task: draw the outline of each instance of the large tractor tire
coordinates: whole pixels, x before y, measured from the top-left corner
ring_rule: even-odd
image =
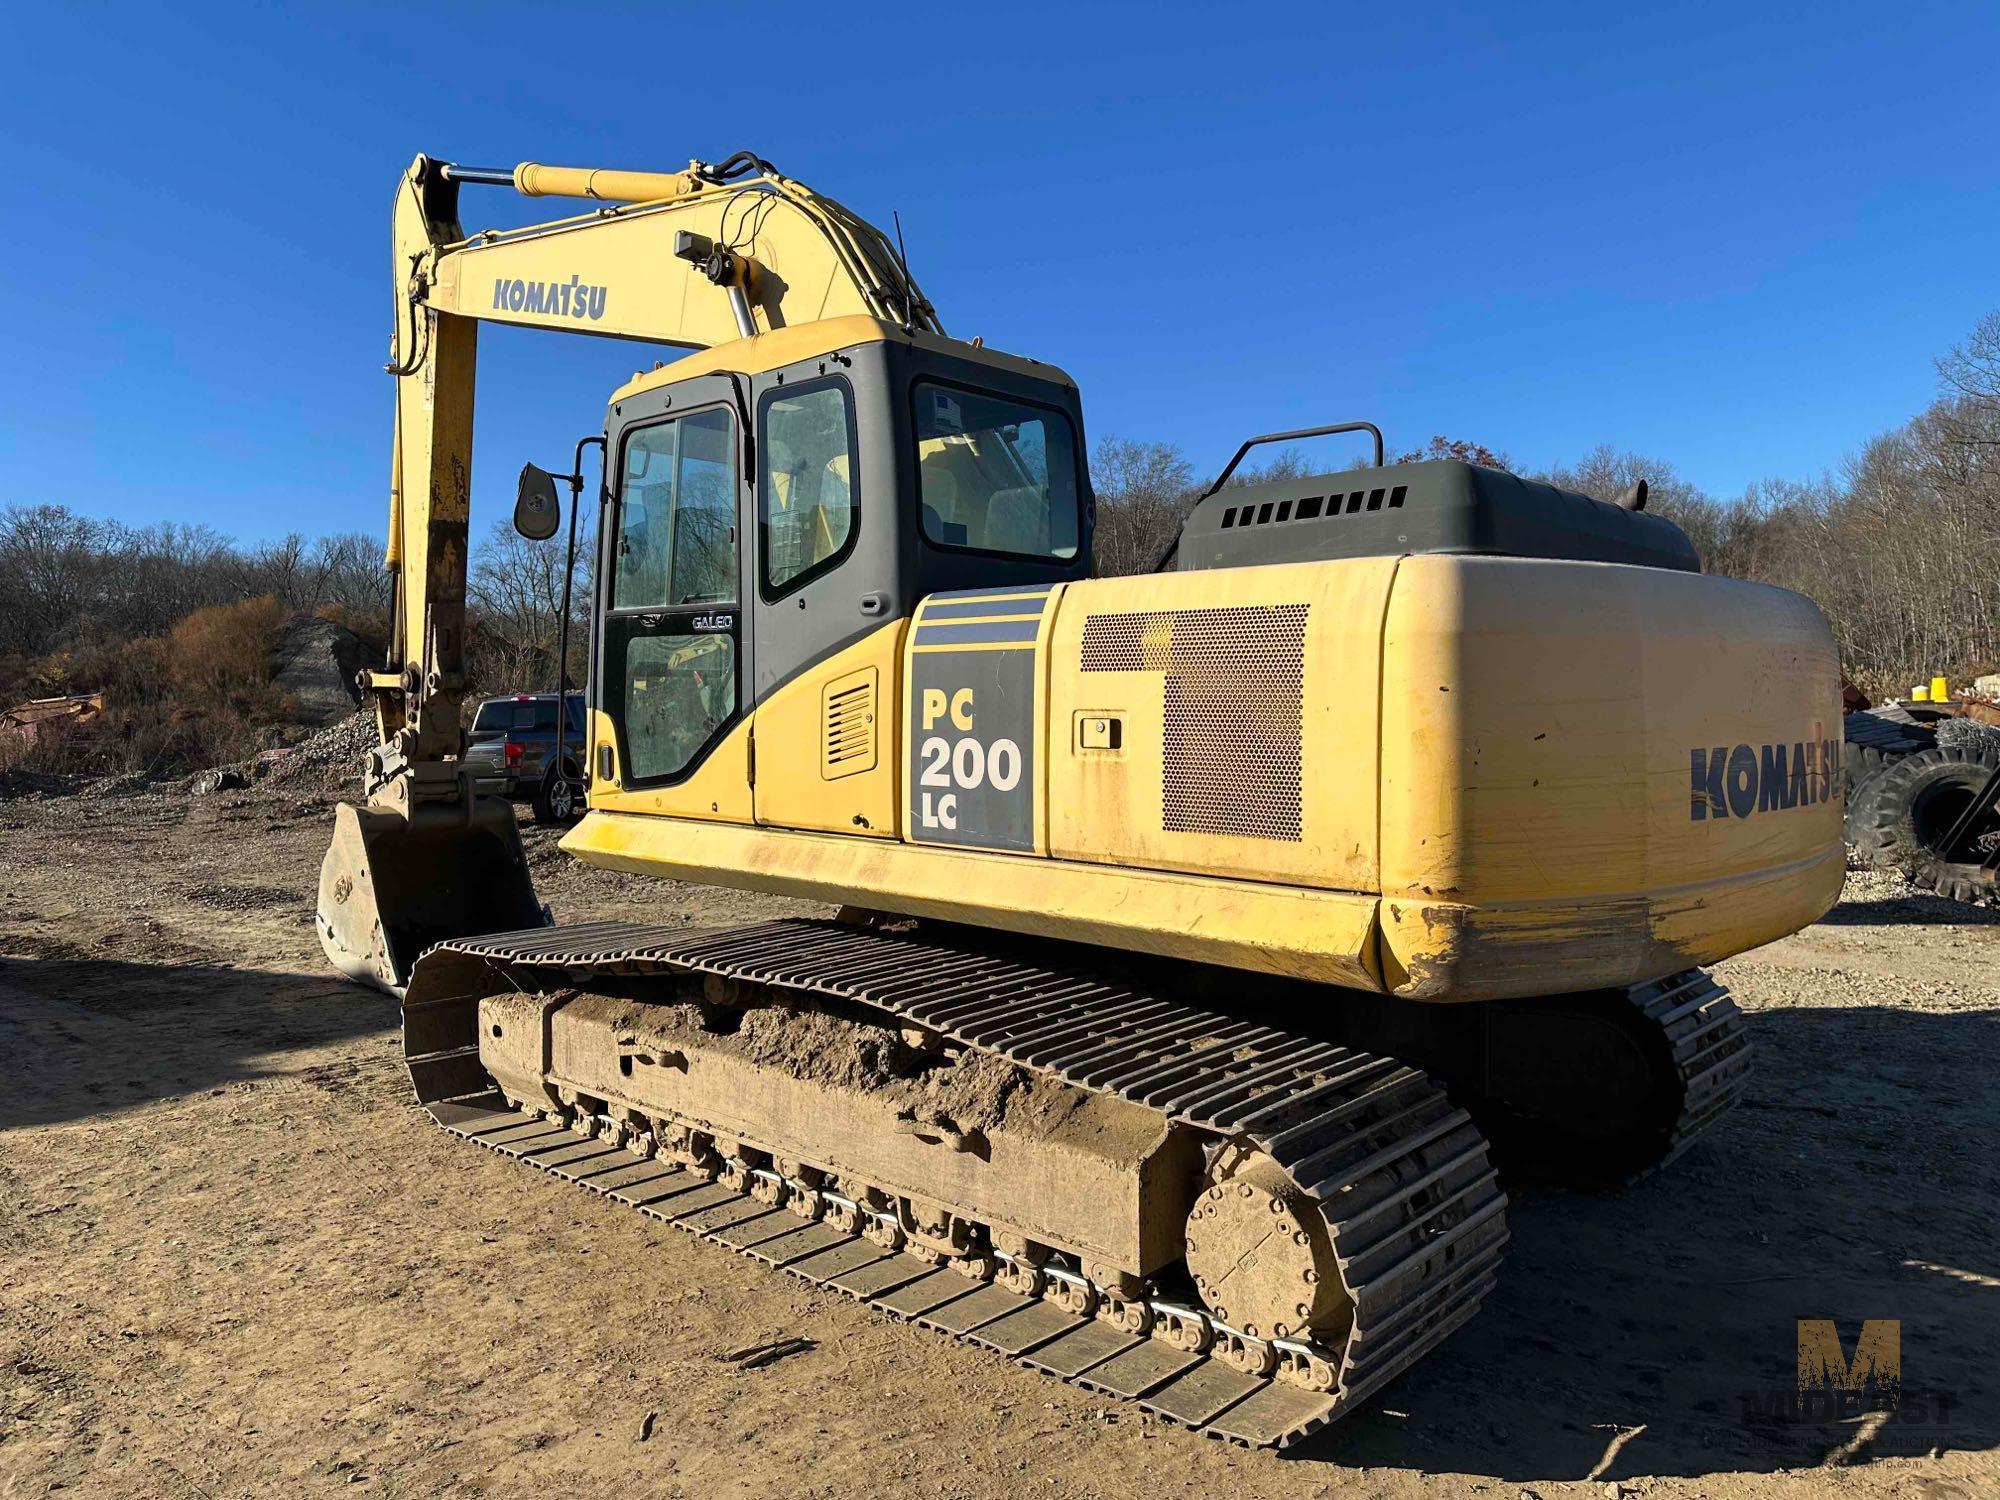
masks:
[[[1932,748],[1938,742],[1932,730],[1915,722],[1905,713],[1864,710],[1845,713],[1843,725],[1843,748],[1846,783],[1846,808],[1843,816],[1845,841],[1852,847],[1860,847],[1864,834],[1856,818],[1863,791],[1884,769],[1920,751]]]
[[[1932,747],[1937,738],[1928,727],[1903,721],[1870,711],[1857,711],[1843,715],[1844,761],[1850,807],[1863,786],[1878,772],[1911,754]]]
[[[1848,807],[1848,837],[1856,852],[1870,865],[1901,869],[1913,886],[1966,902],[1994,903],[1995,887],[1992,872],[1983,866],[2000,840],[2000,809],[1989,803],[1968,833],[1953,844],[1949,837],[1967,808],[1979,797],[2000,762],[2000,743],[1980,746],[1941,746],[1911,754],[1884,768],[1864,785]]]

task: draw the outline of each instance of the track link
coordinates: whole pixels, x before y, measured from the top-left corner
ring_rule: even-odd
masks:
[[[1678,1112],[1664,1132],[1664,1144],[1656,1160],[1639,1165],[1630,1176],[1641,1177],[1672,1162],[1726,1113],[1746,1089],[1752,1069],[1752,1043],[1745,1018],[1725,988],[1703,971],[1692,970],[1628,989],[1627,1001],[1664,1034],[1681,1087]]]
[[[405,1000],[405,1058],[419,1098],[446,1129],[896,1315],[988,1347],[1041,1371],[1121,1397],[1200,1432],[1250,1445],[1285,1448],[1351,1410],[1467,1320],[1492,1284],[1507,1236],[1502,1195],[1477,1128],[1426,1076],[1392,1059],[1157,998],[1075,968],[1039,962],[1033,945],[985,946],[795,919],[697,936],[646,924],[600,923],[455,940],[432,949],[418,965]],[[608,975],[706,974],[753,986],[775,998],[824,996],[864,1005],[1085,1089],[1116,1095],[1224,1143],[1267,1153],[1322,1212],[1353,1313],[1345,1332],[1326,1344],[1253,1337],[1182,1303],[1150,1297],[1151,1337],[901,1254],[660,1160],[635,1161],[616,1139],[580,1139],[572,1129],[507,1107],[478,1061],[477,998],[505,987],[550,988]]]

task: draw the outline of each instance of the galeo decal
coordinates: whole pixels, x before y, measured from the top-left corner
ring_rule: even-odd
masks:
[[[1840,795],[1842,760],[1838,741],[1819,739],[1801,742],[1690,749],[1690,819],[1749,818],[1752,814],[1820,804]]]
[[[594,320],[600,320],[605,312],[608,286],[583,284],[579,276],[572,276],[567,283],[502,279],[494,282],[493,309]]]

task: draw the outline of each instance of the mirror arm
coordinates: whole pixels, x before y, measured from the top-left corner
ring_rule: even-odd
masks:
[[[571,474],[562,477],[569,485],[572,492],[568,529],[566,559],[559,624],[557,710],[554,774],[566,778],[567,682],[567,659],[575,557],[577,513],[584,481],[581,466],[584,449],[594,443],[601,451],[601,460],[609,454],[605,436],[593,435],[580,439],[575,449]]]

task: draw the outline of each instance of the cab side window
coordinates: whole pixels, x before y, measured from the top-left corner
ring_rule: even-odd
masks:
[[[664,608],[734,600],[736,594],[733,427],[728,411],[717,408],[643,429],[628,440],[615,555],[613,609]]]
[[[1077,557],[1083,532],[1075,436],[1069,420],[1062,412],[993,394],[920,381],[913,388],[922,527],[927,538],[939,546],[1066,562]]]
[[[774,598],[807,578],[834,565],[849,549],[856,531],[854,416],[847,383],[838,380],[768,394],[761,404],[763,439],[760,448],[759,516],[764,594]]]

